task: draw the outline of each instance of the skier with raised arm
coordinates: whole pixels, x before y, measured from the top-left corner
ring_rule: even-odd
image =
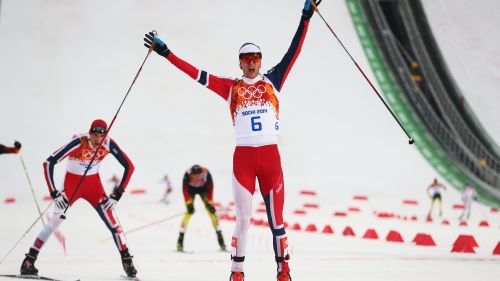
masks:
[[[144,38],[146,48],[152,48],[156,52],[193,79],[217,94],[228,103],[236,136],[236,146],[233,158],[233,190],[236,212],[236,224],[231,243],[231,256],[232,262],[230,280],[235,281],[244,280],[244,270],[243,265],[245,261],[247,233],[250,225],[252,197],[255,190],[255,183],[257,177],[266,208],[267,214],[272,234],[278,281],[291,281],[289,263],[290,258],[286,233],[283,219],[284,191],[284,183],[280,157],[277,144],[280,129],[279,118],[279,102],[280,92],[287,77],[294,63],[298,57],[308,29],[310,19],[314,12],[313,5],[310,0],[306,0],[299,23],[298,28],[287,51],[279,63],[264,74],[261,74],[261,60],[263,55],[259,46],[253,43],[244,43],[238,51],[239,66],[243,73],[243,77],[234,79],[220,77],[199,69],[178,57],[169,49],[165,43],[151,32]],[[322,0],[313,0],[315,5],[319,5]]]

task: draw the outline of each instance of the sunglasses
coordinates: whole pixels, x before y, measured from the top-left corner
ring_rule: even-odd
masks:
[[[95,127],[91,129],[91,132],[95,134],[104,134],[106,131],[106,129],[102,127]]]
[[[257,63],[261,61],[262,55],[259,53],[252,53],[248,54],[244,54],[240,55],[240,61],[245,62],[243,63],[248,63],[251,61],[253,61],[255,63]]]

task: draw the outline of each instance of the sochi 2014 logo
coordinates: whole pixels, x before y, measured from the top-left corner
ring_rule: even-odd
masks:
[[[242,87],[238,88],[238,95],[244,98],[245,99],[251,99],[252,97],[257,98],[257,99],[262,97],[265,92],[266,94],[266,89],[264,85],[261,84],[256,87],[255,86],[251,86],[247,88],[246,87]]]
[[[82,152],[82,156],[86,159],[91,160],[94,155],[96,151],[95,149],[83,149]],[[104,150],[100,149],[99,150],[97,154],[96,159],[97,159],[101,158],[104,154],[105,153]]]

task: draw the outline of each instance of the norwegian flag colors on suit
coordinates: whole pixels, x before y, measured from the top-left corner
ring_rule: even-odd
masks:
[[[284,185],[280,156],[277,145],[280,131],[279,116],[279,97],[283,84],[299,54],[309,25],[309,17],[302,16],[299,25],[288,50],[280,62],[264,74],[259,74],[253,78],[245,77],[235,79],[219,77],[197,68],[176,56],[171,50],[165,57],[176,67],[204,86],[217,94],[228,103],[235,132],[236,146],[233,158],[233,190],[237,212],[236,225],[233,235],[231,252],[233,261],[231,271],[236,272],[243,272],[243,263],[245,258],[246,236],[250,224],[252,197],[255,190],[256,179],[258,179],[262,195],[265,203],[269,222],[273,237],[273,246],[276,258],[278,272],[289,273],[288,261],[289,259],[287,237],[283,223]],[[256,47],[259,51],[250,53],[261,55],[260,48]]]

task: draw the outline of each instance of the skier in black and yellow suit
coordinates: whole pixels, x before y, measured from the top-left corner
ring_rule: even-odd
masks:
[[[182,220],[181,227],[177,244],[177,251],[183,251],[184,249],[183,245],[184,235],[190,219],[195,210],[194,205],[195,195],[199,194],[206,208],[217,235],[219,245],[221,250],[225,251],[226,248],[216,213],[216,210],[213,204],[213,182],[212,177],[208,169],[199,165],[194,165],[189,169],[188,169],[184,175],[183,182],[183,193],[187,210]]]

